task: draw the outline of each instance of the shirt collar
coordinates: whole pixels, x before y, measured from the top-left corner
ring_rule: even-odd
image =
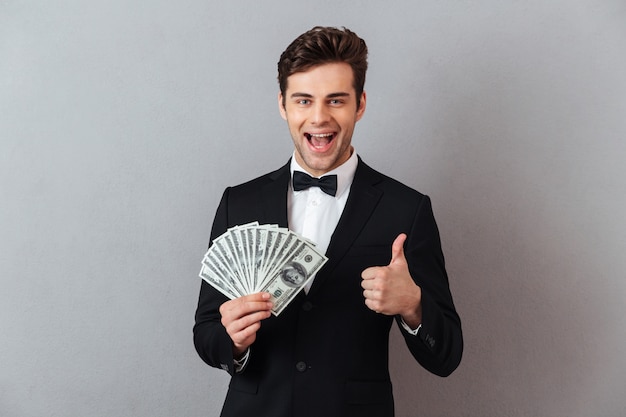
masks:
[[[337,198],[341,197],[344,192],[350,188],[357,168],[358,162],[357,154],[353,148],[352,153],[348,160],[338,167],[322,175],[322,176],[331,175],[337,175],[337,192],[335,197]],[[290,171],[292,178],[294,171],[299,171],[309,173],[297,163],[295,156],[295,151],[291,158]],[[293,187],[290,181],[290,190],[293,191]]]

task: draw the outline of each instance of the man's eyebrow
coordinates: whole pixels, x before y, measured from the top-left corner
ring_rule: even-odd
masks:
[[[313,98],[313,95],[312,95],[308,93],[300,92],[296,92],[290,95],[291,98]],[[346,97],[350,96],[350,93],[346,92],[334,92],[336,93],[331,93],[326,96],[326,98]]]
[[[291,98],[312,98],[314,97],[310,94],[301,92],[296,92],[290,95]]]
[[[327,98],[347,97],[351,96],[350,95],[350,93],[346,92],[337,92],[328,95]]]

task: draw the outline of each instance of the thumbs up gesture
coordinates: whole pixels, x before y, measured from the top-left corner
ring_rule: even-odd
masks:
[[[407,237],[403,232],[395,238],[391,248],[391,260],[388,266],[376,266],[365,269],[361,275],[363,280],[361,284],[366,306],[375,312],[387,315],[401,315],[407,325],[415,329],[421,322],[421,288],[415,284],[410,274],[404,252],[404,243]]]

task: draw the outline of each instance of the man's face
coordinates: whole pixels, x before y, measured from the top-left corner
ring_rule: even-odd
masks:
[[[317,66],[307,71],[293,74],[288,77],[285,98],[280,92],[278,98],[280,114],[286,120],[295,146],[296,161],[313,176],[320,176],[344,163],[352,153],[351,140],[355,125],[364,113],[366,98],[363,91],[358,109],[356,93],[353,84],[353,72],[348,63],[329,63]],[[283,108],[283,97],[286,103]]]
[[[290,269],[285,272],[286,278],[289,282],[293,283],[297,283],[299,281],[300,277],[298,272],[294,269]]]

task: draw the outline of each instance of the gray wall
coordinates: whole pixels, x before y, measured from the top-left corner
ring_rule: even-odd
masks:
[[[464,327],[467,348],[460,369],[446,380],[428,374],[412,361],[394,329],[391,362],[399,416],[523,416],[614,417],[626,415],[626,331],[624,327],[626,284],[626,172],[626,4],[623,0],[461,1],[389,1],[383,6],[363,1],[121,1],[7,1],[0,2],[0,413],[6,417],[73,416],[218,416],[228,380],[226,373],[205,366],[192,349],[191,330],[199,282],[197,275],[215,209],[222,189],[275,168],[291,155],[290,138],[276,107],[275,64],[281,51],[293,37],[316,24],[348,26],[364,37],[370,46],[367,113],[356,129],[355,146],[366,162],[431,196],[441,232],[453,290]]]

